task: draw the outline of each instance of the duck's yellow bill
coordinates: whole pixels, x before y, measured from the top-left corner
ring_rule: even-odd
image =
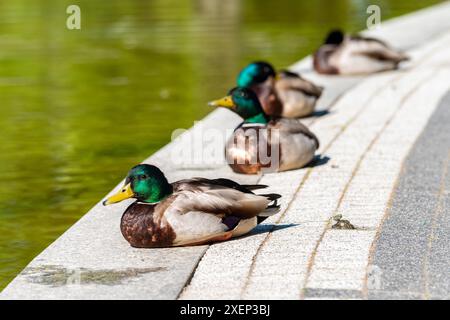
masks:
[[[222,107],[231,108],[235,105],[234,104],[231,96],[225,96],[225,97],[220,99],[209,102],[208,105],[214,107]]]
[[[134,195],[133,191],[131,189],[131,185],[130,183],[120,189],[120,191],[107,199],[103,202],[103,205],[107,205],[115,203],[120,202],[127,199],[132,198]]]

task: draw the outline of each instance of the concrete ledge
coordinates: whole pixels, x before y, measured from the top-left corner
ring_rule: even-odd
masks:
[[[272,186],[272,190],[283,193],[283,211],[258,228],[252,236],[210,246],[161,249],[133,249],[122,237],[119,230],[120,217],[130,201],[109,207],[98,204],[65,233],[31,262],[0,295],[0,299],[121,299],[234,298],[286,298],[317,297],[322,293],[345,292],[344,296],[363,296],[369,250],[404,156],[425,124],[437,104],[438,99],[447,89],[450,39],[449,34],[439,35],[450,27],[450,2],[386,22],[381,29],[371,32],[398,47],[409,50],[414,59],[404,70],[365,77],[331,77],[316,75],[310,68],[310,57],[291,67],[326,88],[317,110],[329,110],[327,115],[304,119],[322,141],[321,154],[330,159],[319,166],[277,174],[261,176],[247,176],[234,174],[223,162],[215,161],[198,165],[184,164],[174,167],[166,159],[184,143],[177,140],[166,146],[145,161],[159,166],[171,181],[192,176],[217,177],[228,177],[241,182],[252,183],[260,180]],[[241,121],[237,116],[225,110],[218,110],[211,113],[185,135],[211,128],[222,130],[232,129]],[[371,180],[383,195],[366,207],[372,213],[362,218],[351,206],[358,202],[364,209],[372,193],[363,182],[380,172],[367,169],[384,167],[393,165],[385,184],[382,176]],[[349,212],[352,219],[365,228],[356,233],[329,231],[329,217],[337,211]],[[435,91],[427,110],[421,107],[428,89]],[[328,271],[343,263],[346,267],[342,269],[339,277]],[[416,124],[412,129],[407,126],[402,116]],[[399,138],[404,145],[400,151],[394,152]],[[409,117],[405,104],[417,111]],[[338,254],[342,248],[351,253],[348,257]],[[425,88],[412,98],[413,92],[425,84]],[[379,156],[392,153],[393,157]],[[396,127],[407,128],[397,132]]]

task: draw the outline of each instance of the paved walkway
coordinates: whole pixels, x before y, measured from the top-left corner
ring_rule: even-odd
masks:
[[[413,59],[400,70],[366,77],[335,77],[319,76],[311,71],[309,57],[292,68],[327,88],[319,103],[319,116],[306,119],[305,123],[320,137],[320,158],[313,167],[260,177],[233,174],[226,165],[206,163],[200,165],[184,164],[174,167],[167,160],[171,152],[181,146],[181,142],[175,142],[162,149],[146,161],[159,165],[171,180],[194,176],[216,177],[220,175],[248,183],[259,181],[272,187],[270,191],[283,194],[281,212],[268,219],[249,236],[210,246],[143,250],[130,248],[119,233],[119,218],[129,202],[103,208],[100,203],[40,255],[0,294],[0,298],[145,299],[286,299],[401,297],[435,298],[448,297],[449,291],[446,240],[448,236],[448,176],[445,167],[448,163],[448,98],[444,98],[450,88],[450,32],[442,31],[450,29],[450,2],[385,23],[382,28],[371,33],[407,50]],[[240,119],[225,109],[212,113],[190,131],[193,135],[201,129],[214,128],[222,130],[234,128]],[[340,213],[356,227],[352,230],[334,229],[332,217]],[[417,178],[427,191],[428,197],[417,186]],[[415,248],[413,255],[397,254]]]
[[[379,285],[369,290],[369,298],[383,299],[388,298],[445,299],[450,299],[450,174],[449,170],[450,158],[450,91],[441,101],[425,129],[415,144],[404,164],[392,201],[374,248],[371,259],[371,263],[379,274],[380,280]]]

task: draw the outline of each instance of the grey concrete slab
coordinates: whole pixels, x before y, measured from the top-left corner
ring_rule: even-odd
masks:
[[[449,200],[450,176],[448,172],[450,145],[450,93],[443,98],[426,127],[407,157],[393,197],[392,204],[376,245],[371,264],[381,269],[381,286],[375,290],[369,289],[369,298],[389,298],[395,291],[402,295],[410,293],[414,295],[420,294],[422,298],[444,298],[449,296],[450,290],[450,213]]]
[[[304,292],[304,299],[313,299],[317,298],[326,299],[362,299],[363,297],[361,291],[355,290],[349,290],[325,289],[321,289],[307,288]]]
[[[377,290],[375,291],[371,291],[370,294],[370,299],[373,300],[421,300],[422,298],[422,293],[412,292],[391,291]]]

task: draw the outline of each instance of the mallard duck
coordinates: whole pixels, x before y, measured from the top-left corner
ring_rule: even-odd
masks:
[[[318,86],[303,78],[299,74],[286,70],[282,70],[276,73],[272,65],[263,61],[258,61],[248,65],[238,74],[237,83],[238,86],[252,89],[257,95],[264,110],[269,116],[280,116],[286,118],[296,118],[308,116],[313,112],[317,101],[322,94],[323,88]]]
[[[268,187],[264,185],[242,185],[227,179],[213,179],[197,178],[182,180],[173,183],[169,183],[162,171],[154,165],[141,164],[132,168],[125,179],[125,183],[118,193],[105,200],[103,204],[108,205],[132,198],[137,200],[126,209],[122,217],[120,227],[124,238],[134,247],[146,248],[196,245],[225,240],[243,235],[250,231],[268,216],[274,214],[278,208],[277,201],[281,196],[277,194],[254,194],[253,190]]]
[[[236,173],[257,174],[263,170],[268,172],[289,170],[303,167],[310,162],[319,146],[318,138],[305,126],[297,119],[280,118],[270,117],[265,113],[255,93],[248,88],[238,87],[231,90],[226,97],[209,103],[210,106],[228,108],[240,115],[244,120],[236,129],[226,145],[225,152],[228,163]]]
[[[318,73],[327,74],[340,74],[344,75],[367,74],[396,69],[401,62],[410,59],[405,54],[391,48],[385,43],[379,40],[372,38],[363,37],[359,35],[345,35],[341,30],[334,30],[329,33],[324,43],[315,53],[313,59],[314,68]]]

